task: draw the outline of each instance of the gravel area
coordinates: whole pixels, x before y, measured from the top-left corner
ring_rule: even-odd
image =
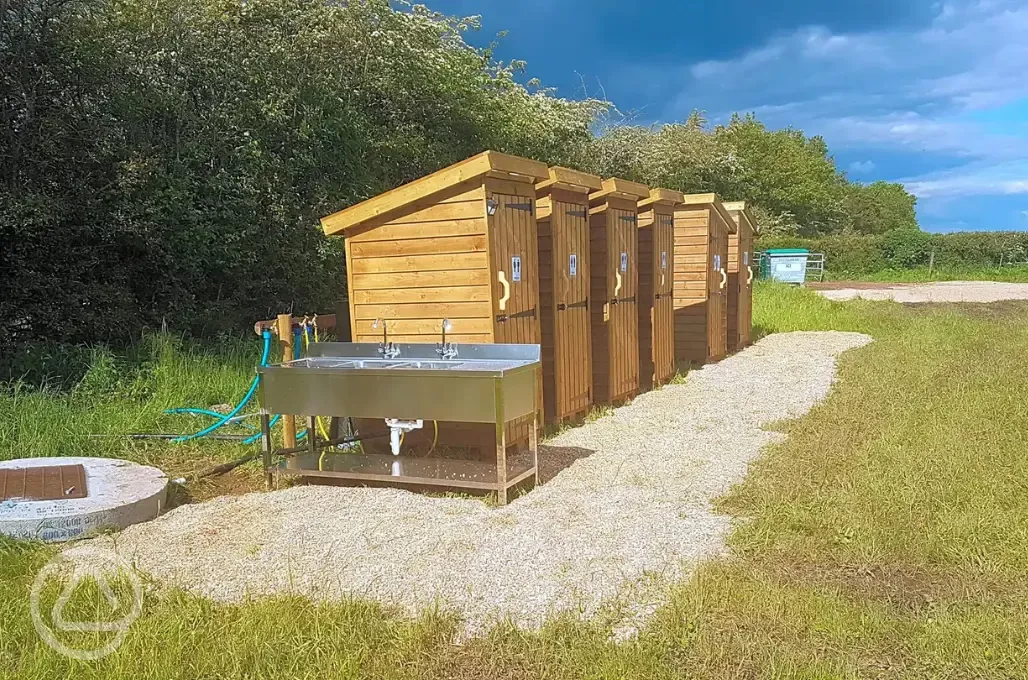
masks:
[[[732,519],[713,512],[710,502],[744,477],[749,462],[781,435],[761,429],[770,422],[802,415],[830,391],[838,354],[870,342],[870,337],[850,332],[774,334],[733,357],[690,373],[685,383],[645,394],[609,415],[548,440],[542,455],[563,456],[575,462],[548,482],[504,508],[490,507],[477,499],[429,497],[400,490],[303,486],[182,506],[153,521],[100,540],[158,580],[224,602],[273,593],[299,593],[316,599],[373,598],[413,613],[436,605],[455,610],[466,620],[466,634],[475,635],[501,619],[534,629],[553,613],[607,617],[619,634],[629,634],[667,596],[666,582],[686,576],[699,560],[721,553]]]
[[[921,284],[908,284],[896,285],[884,283],[877,287],[863,286],[859,288],[842,288],[830,290],[817,290],[821,295],[829,299],[841,301],[857,298],[872,300],[892,300],[902,303],[928,303],[961,302],[986,303],[1007,300],[1028,300],[1028,284],[981,281],[953,281]]]

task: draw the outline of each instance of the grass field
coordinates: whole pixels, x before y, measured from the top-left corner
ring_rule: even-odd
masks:
[[[1028,677],[1028,383],[1023,376],[1028,347],[1028,303],[903,307],[894,303],[829,302],[810,292],[762,284],[757,290],[756,323],[761,333],[829,329],[869,332],[877,342],[844,355],[835,391],[805,417],[776,426],[790,437],[766,452],[743,483],[720,501],[720,510],[743,519],[730,537],[731,556],[704,565],[692,580],[674,587],[671,600],[636,640],[615,645],[602,622],[554,621],[538,635],[500,627],[485,638],[455,645],[458,622],[441,610],[412,621],[362,601],[323,606],[296,599],[266,600],[239,606],[219,606],[182,593],[151,595],[121,649],[98,663],[69,662],[40,642],[29,619],[28,590],[35,574],[52,554],[47,547],[0,541],[0,676],[23,678],[481,678]],[[247,380],[254,347],[235,347],[225,358],[160,339],[135,359],[101,358],[96,365],[124,362],[125,375],[105,367],[87,375],[86,386],[61,395],[21,389],[0,395],[0,456],[65,453],[114,454],[182,469],[238,454],[238,446],[209,444],[181,448],[82,437],[101,428],[117,431],[173,426],[160,412],[169,405],[228,402]],[[103,396],[111,384],[120,385],[116,399]],[[94,606],[87,592],[79,607]]]

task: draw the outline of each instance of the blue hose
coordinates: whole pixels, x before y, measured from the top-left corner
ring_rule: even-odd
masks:
[[[243,398],[231,411],[209,426],[195,433],[170,440],[175,443],[180,443],[203,437],[226,424],[241,411],[253,396],[259,386],[260,376],[256,375]],[[271,333],[268,329],[262,332],[263,342],[263,347],[260,366],[266,366],[269,357],[271,345]]]
[[[258,432],[242,441],[242,444],[246,445],[254,443],[260,440],[262,433]],[[279,415],[274,415],[269,422],[269,430],[276,425],[281,416]],[[307,430],[305,429],[297,434],[296,438],[298,441],[303,439],[307,435]]]
[[[294,358],[300,358],[300,339],[301,335],[298,331],[294,336]],[[241,442],[245,445],[251,444],[260,440],[262,436],[262,433],[257,433]],[[269,420],[269,429],[274,427],[282,416],[276,414]],[[306,429],[297,434],[297,440],[302,439],[306,434]]]
[[[226,414],[212,410],[196,408],[174,408],[172,409],[166,409],[163,413],[170,414],[194,414],[205,415],[220,419]],[[253,425],[241,421],[238,419],[234,422],[250,429],[256,429]],[[245,418],[259,415],[259,413],[252,413],[242,416],[238,418]]]
[[[243,440],[242,444],[246,445],[254,443],[261,439],[263,433],[259,432]],[[280,415],[274,415],[269,422],[269,430],[275,426],[280,418]]]

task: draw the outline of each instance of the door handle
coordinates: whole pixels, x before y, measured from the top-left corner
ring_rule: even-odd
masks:
[[[720,284],[719,285],[719,289],[724,289],[727,284],[727,276],[726,272],[724,268],[719,270],[721,278]]]
[[[747,285],[751,285],[753,280],[753,270],[752,266],[748,266],[747,268],[748,272]]]
[[[614,291],[614,297],[616,298],[622,286],[622,278],[617,270],[615,270],[616,281],[616,285]]]
[[[498,270],[497,275],[499,283],[503,286],[504,291],[499,301],[499,310],[503,312],[510,297],[510,285],[506,278],[504,270]]]

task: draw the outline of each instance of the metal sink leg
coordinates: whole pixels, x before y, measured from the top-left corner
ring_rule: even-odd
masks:
[[[497,500],[499,505],[507,505],[507,478],[505,424],[504,407],[504,396],[500,380],[494,380],[495,406],[496,443],[497,449],[496,453],[497,485]]]
[[[316,416],[308,416],[307,421],[307,435],[308,453],[312,455],[317,454],[317,440],[316,436],[317,432],[316,427]]]
[[[539,475],[538,446],[538,410],[533,415],[531,424],[530,439],[530,448],[533,462],[532,464],[535,471],[533,482],[533,488],[538,486]]]
[[[265,473],[265,482],[267,490],[272,490],[273,484],[273,476],[271,471],[273,447],[270,426],[270,415],[262,409],[260,418],[261,420],[261,438],[263,450],[263,462]]]

